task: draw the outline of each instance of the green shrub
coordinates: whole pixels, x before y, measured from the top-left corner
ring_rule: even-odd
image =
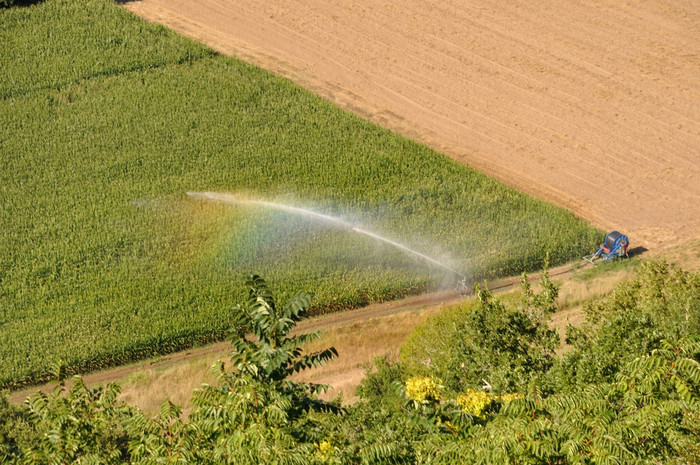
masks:
[[[404,374],[405,370],[401,364],[389,362],[386,358],[380,357],[374,358],[374,365],[369,365],[365,366],[365,375],[356,389],[356,394],[364,401],[376,408],[394,408],[400,406],[404,401],[397,391],[395,383],[404,381]]]
[[[609,298],[602,301],[589,304],[584,307],[585,321],[579,328],[570,327],[567,332],[567,340],[573,344],[573,349],[562,357],[550,377],[560,390],[569,389],[593,383],[611,382],[621,368],[635,358],[659,348],[662,340],[675,341],[685,337],[700,334],[700,274],[692,274],[670,267],[666,262],[648,261],[641,263],[637,270],[637,277],[633,280],[620,283]]]
[[[524,397],[511,400],[498,414],[492,415],[486,423],[469,429],[468,434],[456,440],[449,434],[434,437],[413,445],[430,458],[425,463],[526,463],[591,464],[654,463],[697,464],[700,450],[697,439],[700,432],[700,367],[696,359],[700,349],[700,339],[688,338],[674,344],[662,343],[660,349],[640,357],[622,367],[614,382],[591,385],[571,393],[543,397],[535,383],[529,386]]]
[[[401,360],[410,373],[434,374],[443,380],[446,386],[454,392],[462,392],[469,388],[481,388],[485,386],[495,393],[510,393],[524,388],[532,377],[544,375],[554,363],[554,350],[559,344],[558,334],[547,327],[551,314],[556,307],[557,287],[544,272],[542,279],[542,292],[538,294],[533,293],[525,276],[523,280],[523,304],[519,305],[494,297],[487,287],[476,286],[476,299],[430,319],[409,336],[401,349]]]
[[[36,436],[30,425],[30,419],[26,410],[20,406],[10,403],[7,391],[0,391],[0,463],[11,463],[20,459],[22,448],[36,440]]]

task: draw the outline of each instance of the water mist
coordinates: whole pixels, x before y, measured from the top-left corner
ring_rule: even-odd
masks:
[[[357,226],[334,216],[323,214],[302,208],[268,201],[249,199],[242,198],[231,194],[212,192],[186,192],[191,197],[233,204],[241,204],[256,205],[287,212],[329,223],[342,227],[390,245],[395,247],[407,253],[421,258],[452,273],[460,278],[460,285],[466,285],[466,276],[458,271],[425,254],[410,248],[405,245],[393,240]]]

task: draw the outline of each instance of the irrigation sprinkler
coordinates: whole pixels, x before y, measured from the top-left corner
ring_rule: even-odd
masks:
[[[623,256],[628,258],[629,242],[629,238],[617,231],[612,231],[606,235],[604,242],[600,246],[596,253],[582,257],[583,259],[596,266],[596,260],[609,261]]]

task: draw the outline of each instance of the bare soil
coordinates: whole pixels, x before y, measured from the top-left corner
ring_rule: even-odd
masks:
[[[671,0],[648,2],[602,0],[563,2],[556,0],[509,1],[417,0],[142,0],[125,2],[125,6],[138,15],[206,43],[221,53],[234,55],[289,78],[346,109],[428,145],[519,190],[567,208],[605,230],[619,229],[629,235],[633,244],[653,249],[674,245],[700,236],[700,10],[694,2]]]

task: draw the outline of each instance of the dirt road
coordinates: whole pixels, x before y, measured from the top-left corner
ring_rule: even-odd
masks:
[[[125,2],[125,6],[139,15],[209,44],[216,50],[239,57],[287,77],[347,109],[426,144],[520,190],[565,207],[602,228],[624,230],[635,244],[653,248],[677,244],[700,234],[700,7],[684,0],[641,2],[606,0],[563,2],[555,0],[516,1],[412,0],[279,0],[141,0]]]

